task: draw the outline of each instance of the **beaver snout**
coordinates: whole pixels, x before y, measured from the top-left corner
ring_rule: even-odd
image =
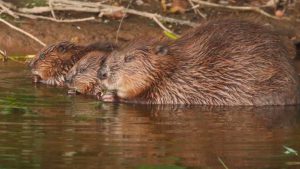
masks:
[[[99,69],[97,73],[97,75],[100,80],[104,80],[108,78],[107,68],[103,67]]]

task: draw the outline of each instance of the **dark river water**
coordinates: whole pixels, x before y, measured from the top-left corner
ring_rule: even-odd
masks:
[[[25,65],[9,62],[0,64],[0,169],[33,169],[37,168],[62,169],[158,169],[226,169],[225,165],[230,169],[300,169],[300,157],[293,150],[300,151],[300,106],[240,107],[215,107],[195,106],[191,107],[169,106],[150,106],[102,103],[92,98],[81,96],[68,96],[66,89],[31,84],[30,74]],[[284,145],[292,149],[286,155]]]

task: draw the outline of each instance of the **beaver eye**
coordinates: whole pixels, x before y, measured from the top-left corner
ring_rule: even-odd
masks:
[[[125,56],[124,60],[125,62],[129,62],[133,60],[134,59],[134,55],[129,55]]]
[[[44,60],[46,56],[46,55],[42,53],[43,54],[40,54],[39,58],[42,60]]]

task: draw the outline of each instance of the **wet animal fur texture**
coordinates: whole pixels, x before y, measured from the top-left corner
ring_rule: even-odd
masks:
[[[29,66],[34,77],[40,79],[35,82],[40,82],[48,85],[52,85],[63,86],[65,82],[65,76],[75,63],[84,56],[88,53],[92,51],[107,51],[105,50],[111,51],[112,45],[109,43],[105,43],[99,42],[91,44],[87,46],[83,46],[75,44],[70,42],[65,41],[63,42],[56,43],[42,49],[32,60],[29,65]]]
[[[100,64],[108,53],[104,52],[96,51],[94,51],[89,53],[79,60],[70,70],[66,76],[66,79],[68,87],[72,89],[75,89],[76,92],[83,94],[91,95],[98,96],[96,95],[101,95],[103,92],[104,87],[100,79],[97,78],[97,71],[99,68]]]
[[[287,45],[281,38],[271,31],[263,26],[242,20],[226,19],[227,20],[209,21],[194,29],[188,32],[180,38],[172,42],[157,42],[149,40],[135,40],[122,49],[111,54],[103,64],[101,70],[107,72],[107,79],[102,81],[108,89],[116,92],[118,96],[126,102],[133,103],[156,104],[190,104],[213,105],[286,105],[299,103],[299,86],[298,77],[290,58],[294,58],[288,50],[294,47]]]

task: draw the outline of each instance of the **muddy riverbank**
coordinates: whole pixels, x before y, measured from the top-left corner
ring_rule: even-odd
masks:
[[[77,43],[84,44],[96,41],[115,41],[117,34],[119,42],[123,43],[132,39],[135,37],[142,37],[146,35],[163,36],[163,30],[153,20],[134,15],[128,15],[123,21],[118,34],[117,33],[122,19],[118,18],[108,18],[106,17],[100,18],[95,15],[96,20],[83,22],[69,23],[60,23],[46,20],[28,19],[22,17],[18,19],[14,19],[5,14],[1,14],[0,17],[17,27],[18,27],[27,32],[32,34],[45,43],[48,44],[54,43],[60,41],[72,41]],[[291,21],[273,19],[264,17],[260,14],[254,13],[247,13],[243,12],[239,13],[233,10],[223,10],[211,8],[204,8],[203,11],[207,14],[207,18],[211,19],[223,17],[246,18],[250,18],[263,24],[270,25],[271,29],[277,30],[281,34],[287,35],[292,41],[300,41],[300,22],[296,20],[300,12],[300,10],[294,10],[286,17],[290,17]],[[16,31],[4,24],[0,22],[0,50],[6,51],[8,55],[24,55],[33,54],[40,50],[42,46],[28,37]],[[139,6],[134,3],[131,8],[152,13],[157,13],[163,16],[166,16],[183,20],[188,20],[198,24],[200,24],[204,19],[196,14],[191,10],[183,14],[172,14],[163,12],[159,5],[159,1],[144,1],[144,5]],[[91,16],[92,15],[87,13],[65,12],[57,12],[56,14],[58,18],[62,19],[71,18],[82,18]],[[164,22],[162,23],[169,29],[180,35],[181,34],[191,27],[172,24]],[[27,3],[23,4],[18,1],[8,1],[18,7],[26,7]],[[51,17],[51,13],[46,13],[42,15]],[[120,3],[120,5],[127,5],[123,2],[124,4]],[[43,6],[44,4],[39,4]]]

